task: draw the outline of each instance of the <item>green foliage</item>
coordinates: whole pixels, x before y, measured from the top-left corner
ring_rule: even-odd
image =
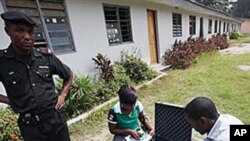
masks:
[[[136,83],[143,82],[141,81],[149,80],[157,76],[157,73],[149,68],[147,64],[141,60],[139,56],[138,55],[140,52],[140,50],[136,50],[131,54],[126,53],[128,52],[122,52],[122,54],[124,57],[123,63],[122,61],[121,64],[125,69],[126,71],[126,73],[130,78],[132,80]]]
[[[128,75],[126,74],[126,70],[120,62],[115,62],[114,66],[115,74],[114,73],[115,77],[115,81],[120,85],[133,83],[132,82],[132,81]]]
[[[229,12],[230,8],[229,10],[229,1],[227,0],[194,0],[204,5],[215,9],[219,11],[225,12]]]
[[[119,84],[114,81],[105,82],[105,80],[104,79],[100,79],[94,83],[94,90],[96,95],[98,99],[98,104],[102,103],[109,100],[116,95],[116,91],[118,91],[119,85]]]
[[[243,33],[243,37],[238,39],[231,39],[230,41],[230,45],[234,45],[232,46],[236,45],[240,45],[244,43],[250,43],[250,34],[249,33],[245,33],[244,35]]]
[[[22,138],[18,127],[17,124],[18,115],[13,112],[8,108],[0,108],[0,140],[3,141],[18,141],[22,140]]]
[[[99,76],[97,80],[93,81],[87,76],[80,77],[76,77],[73,79],[73,83],[66,98],[64,107],[63,108],[67,119],[74,117],[92,108],[96,105],[100,104],[107,101],[116,96],[116,92],[117,92],[121,85],[126,84],[134,83],[134,82],[138,83],[142,81],[147,80],[154,78],[157,74],[153,70],[149,69],[147,64],[140,60],[141,59],[132,55],[125,54],[126,58],[124,63],[115,62],[115,65],[111,65],[111,61],[106,57],[101,54],[97,54],[96,58],[92,58],[97,65],[96,69],[97,68],[100,72]],[[57,85],[57,90],[60,91],[63,81],[58,78]]]
[[[72,85],[66,98],[64,107],[63,108],[64,111],[67,119],[74,117],[92,108],[97,102],[97,98],[94,93],[93,87],[94,87],[88,76],[79,77],[77,76],[75,77],[74,77]],[[59,91],[62,85],[62,80],[58,80],[57,87],[57,88]]]
[[[92,59],[96,64],[97,65],[96,69],[98,69],[100,73],[100,75],[106,82],[114,79],[114,72],[113,65],[111,65],[111,62],[107,56],[103,56],[102,54],[98,53],[96,57],[97,58],[92,58]]]
[[[174,70],[168,71],[168,75],[165,76],[151,84],[138,90],[139,94],[139,99],[142,103],[149,119],[153,119],[155,112],[154,105],[155,107],[155,102],[163,102],[176,104],[185,106],[192,98],[199,96],[204,96],[209,97],[214,100],[218,110],[221,113],[226,113],[231,114],[239,118],[246,124],[250,124],[250,114],[249,110],[250,104],[250,93],[249,95],[250,85],[245,85],[250,83],[250,71],[244,71],[237,68],[238,65],[250,65],[250,54],[234,55],[222,55],[218,52],[211,52],[209,53],[204,53],[197,58],[197,63],[188,69],[182,70]],[[109,132],[107,128],[107,113],[109,109],[114,103],[101,109],[97,112],[95,112],[81,124],[76,124],[72,125],[71,136],[72,140],[86,140],[88,141],[97,139],[100,135],[100,134],[104,136],[103,141],[110,141],[112,136]],[[194,136],[195,141],[198,135],[195,131]],[[111,136],[109,139],[105,137]]]
[[[238,39],[243,37],[243,34],[238,31],[234,32],[231,32],[230,35],[230,39]]]

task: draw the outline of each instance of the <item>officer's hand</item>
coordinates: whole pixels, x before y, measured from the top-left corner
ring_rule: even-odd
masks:
[[[65,96],[61,94],[58,96],[58,100],[57,103],[55,107],[55,109],[60,110],[63,106],[65,100]]]
[[[129,135],[130,135],[137,140],[140,140],[140,137],[138,133],[134,130],[130,130],[128,131]]]

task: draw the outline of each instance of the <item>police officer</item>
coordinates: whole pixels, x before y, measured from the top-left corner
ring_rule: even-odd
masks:
[[[5,31],[10,38],[11,42],[7,49],[0,50],[0,80],[3,84],[7,93],[7,97],[3,95],[0,95],[0,102],[10,104],[15,113],[19,113],[18,125],[24,140],[27,141],[69,141],[70,139],[67,125],[63,115],[60,110],[61,109],[72,82],[72,73],[69,67],[62,63],[56,56],[52,54],[50,50],[45,48],[37,49],[33,48],[34,38],[33,31],[36,26],[36,22],[25,14],[19,11],[11,11],[0,14],[5,23]],[[59,94],[59,96],[55,91],[55,87],[52,76],[55,74],[63,79],[63,86]]]

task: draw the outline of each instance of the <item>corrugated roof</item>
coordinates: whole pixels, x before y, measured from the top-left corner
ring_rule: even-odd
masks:
[[[222,12],[212,8],[206,6],[193,1],[187,0],[145,0],[154,3],[159,3],[157,4],[165,5],[178,8],[181,9],[185,9],[183,10],[190,11],[196,13],[198,13],[210,16],[217,17],[233,21],[241,23],[242,22],[243,22],[242,20],[234,17],[227,13]]]

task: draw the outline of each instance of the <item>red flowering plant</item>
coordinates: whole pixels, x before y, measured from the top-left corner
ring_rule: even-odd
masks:
[[[22,139],[19,129],[17,125],[17,121],[18,115],[13,112],[10,108],[0,108],[0,140],[3,141],[21,141]]]

